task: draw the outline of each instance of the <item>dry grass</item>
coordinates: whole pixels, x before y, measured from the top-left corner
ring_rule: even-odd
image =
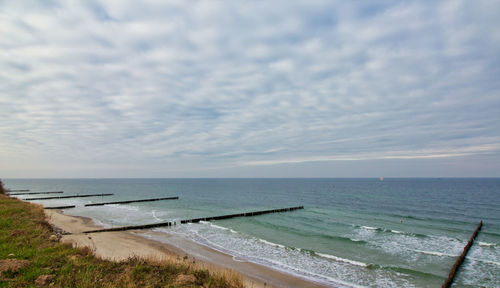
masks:
[[[120,262],[114,262],[100,259],[94,256],[90,248],[74,248],[67,244],[51,241],[50,236],[54,233],[51,226],[45,220],[45,215],[42,206],[27,203],[0,194],[0,260],[13,259],[29,261],[30,265],[24,265],[15,269],[7,269],[0,273],[0,287],[36,287],[35,280],[45,278],[51,279],[47,284],[52,287],[229,287],[243,287],[243,281],[238,274],[226,270],[216,269],[184,259],[173,257],[162,259],[148,259],[133,258]],[[21,263],[14,261],[6,261],[6,263]]]

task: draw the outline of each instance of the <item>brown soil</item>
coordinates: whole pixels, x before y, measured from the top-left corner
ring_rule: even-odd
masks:
[[[31,262],[27,260],[9,259],[3,259],[5,260],[0,260],[0,273],[10,270],[13,272],[17,272],[24,267],[28,266],[32,263]]]

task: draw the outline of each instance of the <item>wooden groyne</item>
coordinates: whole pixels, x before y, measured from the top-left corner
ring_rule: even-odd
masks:
[[[59,199],[76,198],[89,197],[108,196],[114,195],[113,193],[110,193],[106,194],[88,194],[80,195],[62,196],[47,197],[35,198],[28,198],[22,200],[42,200]]]
[[[454,280],[456,274],[458,270],[464,261],[467,254],[469,250],[473,244],[474,240],[479,232],[482,226],[483,222],[481,220],[480,222],[470,238],[468,242],[464,248],[462,253],[457,259],[451,269],[448,277],[442,286],[442,288],[450,288]]]
[[[112,204],[123,204],[141,202],[149,202],[165,200],[176,200],[180,198],[176,196],[175,197],[171,197],[157,198],[150,199],[130,200],[126,201],[108,202],[98,203],[86,204],[83,206],[100,206]]]
[[[31,192],[13,193],[9,193],[9,195],[13,196],[24,195],[28,195],[45,194],[57,194],[64,193],[64,191],[44,191],[40,192]]]
[[[26,192],[31,190],[28,189],[20,189],[14,190],[10,189],[6,189],[6,192]]]
[[[235,214],[226,215],[220,216],[199,218],[184,220],[179,221],[181,224],[192,223],[197,223],[201,221],[219,220],[232,218],[237,217],[247,217],[273,213],[287,212],[296,210],[300,209],[304,209],[304,206],[297,206],[299,207],[294,207],[279,209],[266,210],[262,211],[250,212]],[[95,230],[85,231],[82,233],[93,233],[106,232],[119,231],[134,230],[155,228],[162,227],[167,227],[171,226],[176,225],[176,222],[161,222],[163,223],[158,223],[143,225],[127,226]]]
[[[77,206],[73,205],[69,205],[67,206],[62,206],[48,207],[44,207],[44,209],[63,209],[74,208]]]
[[[94,233],[103,232],[124,231],[129,230],[148,229],[153,228],[171,226],[176,224],[172,222],[163,222],[161,223],[149,224],[145,225],[127,226],[117,227],[113,228],[101,229],[95,230],[85,231],[82,233]]]
[[[305,206],[300,206],[296,207],[293,207],[280,209],[276,209],[261,211],[243,213],[226,215],[211,217],[198,218],[185,220],[181,220],[181,224],[192,223],[197,223],[201,221],[221,220],[226,219],[238,217],[247,217],[260,215],[272,213],[276,213],[287,212],[305,208],[303,207]]]

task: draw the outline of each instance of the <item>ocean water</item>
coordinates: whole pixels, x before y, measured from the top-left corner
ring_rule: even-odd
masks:
[[[46,206],[77,205],[78,208],[65,210],[66,214],[90,217],[107,227],[153,223],[260,210],[304,205],[306,209],[291,212],[181,225],[170,228],[159,228],[155,231],[175,234],[232,255],[239,261],[251,261],[334,287],[441,287],[451,267],[479,222],[483,219],[484,225],[456,279],[454,287],[500,287],[500,179],[420,179],[281,179],[4,179],[6,186],[12,189],[26,188],[35,191],[65,190],[64,195],[100,193],[115,193],[110,197],[101,197],[35,201]],[[179,200],[87,207],[82,205],[90,203],[162,197],[179,196]]]

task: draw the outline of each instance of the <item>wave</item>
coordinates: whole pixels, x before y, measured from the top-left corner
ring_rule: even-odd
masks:
[[[386,215],[388,215],[396,218],[405,219],[415,220],[428,222],[429,221],[433,222],[437,221],[447,223],[463,225],[471,224],[471,222],[462,221],[462,220],[444,218],[438,217],[440,218],[426,217],[422,217],[410,215],[405,215],[390,213]]]
[[[286,246],[279,244],[275,243],[262,239],[259,238],[258,241],[259,241],[266,244],[277,247],[283,248],[287,248]],[[294,249],[293,247],[292,249]]]
[[[225,227],[214,224],[208,221],[201,221],[198,223],[208,225],[214,228],[227,231],[231,229],[226,227]]]
[[[373,270],[379,269],[384,270],[388,270],[408,275],[419,276],[417,277],[422,278],[426,277],[427,278],[442,279],[442,277],[441,276],[426,272],[424,272],[407,268],[395,266],[384,266],[372,263],[368,263],[370,264],[367,264],[366,268]]]
[[[337,236],[312,232],[303,231],[295,228],[272,224],[267,222],[262,222],[258,224],[266,227],[271,228],[274,230],[282,231],[295,234],[304,237],[314,237],[332,240],[336,241],[340,241],[352,243],[357,244],[363,244],[367,243],[367,242],[363,240],[348,238],[350,237]]]
[[[329,259],[332,259],[336,261],[343,262],[359,266],[363,267],[367,267],[368,265],[368,264],[361,262],[353,260],[347,259],[332,255],[322,253],[318,253],[316,252],[315,254],[321,257]]]
[[[227,231],[231,231],[230,232],[235,234],[238,233],[238,232],[232,229],[225,227],[214,224],[212,222],[204,221],[200,221],[201,224],[204,224],[209,225],[214,228]]]
[[[500,262],[492,261],[488,260],[480,259],[475,258],[467,257],[467,259],[474,261],[486,263],[495,265],[500,266]]]
[[[323,253],[320,253],[313,250],[302,248],[300,248],[290,247],[275,243],[262,239],[259,238],[258,241],[269,245],[286,249],[297,250],[301,252],[306,253],[312,256],[317,256],[325,258],[334,260],[340,262],[348,263],[354,265],[363,267],[367,267],[368,264],[361,262],[349,259],[347,259],[332,255]]]
[[[139,207],[131,205],[112,204],[108,204],[104,206],[106,206],[121,210],[123,210],[137,212],[139,211]]]
[[[259,238],[258,241],[259,241],[268,245],[269,245],[286,249],[296,250],[307,253],[308,254],[312,256],[317,256],[325,258],[334,260],[340,262],[348,263],[354,265],[363,267],[367,267],[368,264],[361,262],[349,259],[347,259],[332,255],[323,253],[315,252],[317,251],[307,249],[292,247],[290,247],[275,243],[262,239]]]
[[[306,270],[279,260],[260,256],[241,255],[241,251],[236,251],[222,245],[216,243],[201,235],[197,234],[199,239],[193,238],[187,235],[169,230],[169,233],[177,234],[183,237],[188,236],[189,239],[201,245],[209,247],[218,251],[232,256],[235,261],[242,262],[251,262],[266,266],[287,273],[289,273],[316,283],[331,285],[333,283],[337,287],[355,287],[359,288],[364,287],[325,275]],[[286,247],[282,245],[277,245],[280,247],[306,253],[312,256],[317,255],[316,252],[305,249]],[[276,243],[257,238],[253,239],[267,245],[276,246]],[[350,260],[348,259],[344,259],[344,263]],[[330,255],[328,256],[332,257],[334,256]],[[204,241],[199,241],[201,239]]]
[[[489,231],[481,231],[481,234],[489,235],[497,237],[500,237],[500,234]]]
[[[354,238],[345,237],[339,236],[335,236],[323,234],[322,234],[317,235],[321,238],[333,240],[338,241],[351,243],[356,244],[365,244],[368,243],[364,240],[362,240]]]
[[[435,274],[420,271],[402,267],[390,266],[382,266],[381,269],[394,271],[400,273],[426,278],[443,279],[443,277]]]
[[[430,236],[428,235],[422,234],[402,231],[390,229],[380,228],[379,227],[363,226],[354,225],[355,227],[360,228],[366,230],[375,231],[377,232],[390,233],[402,235],[411,236],[421,238],[425,238]]]
[[[152,211],[152,215],[155,219],[159,221],[163,221],[163,219],[158,218],[155,213],[157,211],[153,210]]]
[[[492,243],[482,242],[478,241],[478,243],[480,246],[493,247],[497,246],[497,243]]]
[[[320,253],[313,250],[302,248],[291,247],[269,241],[264,239],[258,238],[254,238],[259,242],[273,247],[277,247],[283,249],[295,250],[304,253],[308,254],[312,256],[320,257],[337,261],[338,262],[348,263],[349,264],[362,267],[367,267],[368,264],[362,262],[344,258],[324,253]],[[233,229],[231,229],[213,224],[209,222],[200,221],[201,224],[207,224],[212,227],[226,231]],[[357,240],[343,237],[331,236],[327,236],[336,239],[346,240],[356,242],[365,242],[362,240]],[[219,246],[219,248],[224,248],[214,243],[211,243],[212,245]],[[205,238],[198,234],[199,237],[203,238],[209,242],[209,240]],[[244,261],[243,259],[239,261]]]
[[[413,250],[413,251],[424,254],[437,256],[444,257],[458,257],[459,255],[445,253],[434,251],[417,250]]]

